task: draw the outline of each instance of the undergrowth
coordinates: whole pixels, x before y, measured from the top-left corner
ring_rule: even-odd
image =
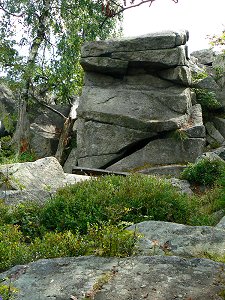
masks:
[[[82,182],[60,189],[54,197],[41,206],[32,202],[21,203],[16,206],[8,206],[0,201],[0,272],[18,264],[22,264],[42,258],[85,255],[117,256],[121,257],[133,255],[136,250],[136,243],[139,237],[138,232],[124,230],[128,225],[147,220],[159,220],[194,225],[215,225],[213,213],[219,210],[225,210],[225,180],[223,175],[219,176],[203,195],[196,195],[192,196],[181,193],[167,181],[157,177],[134,174],[126,177],[118,176],[107,176]]]

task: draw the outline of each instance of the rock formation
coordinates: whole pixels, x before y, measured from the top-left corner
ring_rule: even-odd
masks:
[[[206,50],[201,50],[191,53],[191,59],[190,68],[194,78],[196,77],[196,79],[193,83],[193,87],[197,89],[205,91],[209,101],[214,101],[216,105],[212,106],[207,116],[205,124],[206,130],[206,140],[209,147],[207,148],[215,148],[225,146],[225,120],[224,116],[225,106],[225,61],[223,53],[217,53],[211,49],[204,49]]]
[[[87,257],[81,257],[49,259],[45,259],[34,262],[27,265],[17,266],[1,274],[0,279],[11,278],[10,285],[17,289],[18,293],[14,295],[14,300],[64,300],[68,299],[75,300],[93,299],[98,300],[137,300],[141,299],[152,300],[170,300],[174,299],[187,300],[222,300],[224,293],[224,282],[225,278],[224,271],[225,264],[220,263],[205,259],[198,258],[186,259],[182,257],[170,256],[141,256],[126,258],[109,258],[89,256]],[[8,279],[4,284],[10,284]]]
[[[100,168],[121,171],[144,170],[154,166],[169,165],[169,173],[172,166],[181,165],[193,161],[202,153],[205,142],[205,129],[203,125],[200,105],[193,105],[192,93],[189,87],[191,83],[191,74],[188,62],[186,42],[188,38],[188,32],[170,32],[165,32],[150,34],[142,37],[118,40],[91,42],[85,44],[82,49],[81,63],[85,71],[85,82],[78,110],[78,119],[76,123],[77,137],[76,162],[78,166]]]
[[[40,159],[34,162],[30,162],[0,165],[0,198],[4,199],[6,204],[15,205],[19,203],[27,200],[31,201],[35,201],[43,203],[53,195],[59,188],[67,185],[76,183],[80,181],[91,179],[88,176],[76,175],[64,173],[63,169],[56,158],[52,157],[45,157],[47,158]]]

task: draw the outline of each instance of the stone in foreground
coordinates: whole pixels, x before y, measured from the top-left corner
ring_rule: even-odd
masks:
[[[85,299],[106,300],[129,300],[133,299],[137,300],[141,299],[150,300],[170,300],[175,299],[186,300],[190,299],[197,300],[220,300],[224,299],[220,295],[224,289],[224,264],[218,263],[204,259],[187,259],[169,256],[134,257],[130,258],[107,258],[90,256],[88,257],[65,258],[42,260],[28,264],[29,265],[15,267],[8,271],[0,275],[0,278],[10,276],[14,278],[11,284],[19,290],[19,294],[15,298],[15,300],[56,300],[76,299],[81,300]],[[100,286],[103,281],[101,288],[97,289],[96,287]]]

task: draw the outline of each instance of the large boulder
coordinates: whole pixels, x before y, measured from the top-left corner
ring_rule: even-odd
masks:
[[[40,202],[44,202],[49,198],[61,187],[68,185],[74,184],[82,180],[91,179],[87,176],[75,175],[64,173],[63,169],[56,158],[52,157],[47,157],[38,160],[34,162],[30,162],[10,164],[0,166],[0,198],[3,198],[7,204],[15,204],[22,201],[30,200]]]
[[[154,256],[123,258],[108,258],[89,256],[90,257],[60,258],[45,260],[41,260],[22,266],[15,267],[0,275],[0,279],[11,278],[10,282],[5,280],[4,284],[9,284],[17,289],[18,293],[15,296],[14,300],[51,300],[80,299],[110,300],[121,299],[126,300],[131,299],[164,300],[179,299],[186,300],[190,299],[203,300],[222,300],[224,289],[224,272],[225,264],[215,262],[205,259],[187,259],[179,257],[169,256]]]
[[[219,225],[218,227],[204,226],[190,226],[181,224],[159,221],[146,221],[131,226],[127,229],[131,230],[135,230],[142,235],[139,245],[139,254],[146,255],[153,255],[151,254],[163,255],[167,254],[185,257],[201,257],[208,254],[208,255],[221,256],[225,255],[225,230]]]
[[[175,138],[156,139],[150,142],[143,148],[137,151],[122,159],[108,167],[108,170],[115,171],[131,171],[142,168],[142,169],[146,168],[150,166],[159,165],[177,164],[182,163],[194,162],[195,160],[203,151],[205,143],[205,140],[201,138],[188,138],[184,140],[178,140],[174,137]]]
[[[71,162],[72,154],[69,158],[71,164],[83,167],[102,168],[112,167],[116,171],[122,167],[116,162],[124,162],[126,170],[142,166],[142,164],[163,165],[183,164],[192,160],[202,152],[205,138],[205,130],[202,120],[202,114],[201,109],[198,105],[194,107],[193,94],[188,86],[191,82],[191,72],[189,67],[186,44],[189,34],[185,31],[176,32],[169,31],[156,33],[136,38],[90,42],[83,45],[81,53],[81,64],[85,71],[85,82],[77,113],[78,118],[75,129],[77,133],[77,146],[75,158],[76,162]],[[187,138],[183,145],[179,140],[175,142],[167,138],[176,134],[179,129]],[[174,172],[175,168],[168,166],[167,171]],[[66,162],[66,170],[69,163]]]
[[[110,40],[102,41],[101,43],[97,42],[88,42],[83,46],[82,51],[82,57],[98,57],[109,56],[109,54],[116,52],[129,52],[149,50],[168,49],[174,48],[178,46],[185,45],[189,37],[188,31],[182,31],[178,32],[170,31],[166,31],[162,32],[157,32],[138,37],[125,38],[118,40]]]

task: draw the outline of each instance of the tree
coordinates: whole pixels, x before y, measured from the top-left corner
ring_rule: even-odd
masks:
[[[89,0],[44,0],[40,1],[28,0],[9,0],[4,3],[0,2],[0,11],[1,15],[0,28],[1,28],[0,35],[1,46],[5,51],[1,53],[1,60],[2,68],[7,72],[8,78],[20,83],[21,90],[20,92],[21,98],[20,107],[16,131],[13,139],[17,146],[18,151],[24,151],[29,149],[29,121],[26,113],[31,107],[31,103],[40,103],[46,106],[45,97],[46,92],[53,92],[58,103],[71,102],[72,96],[80,93],[83,77],[82,70],[79,64],[80,50],[82,44],[84,40],[92,40],[96,38],[103,39],[116,33],[115,27],[116,19],[109,19],[103,29],[98,25],[103,21],[104,17],[101,11],[101,3]],[[22,57],[19,57],[16,47],[22,48],[25,53]],[[21,31],[21,37],[16,38]],[[64,116],[65,122],[68,116]]]
[[[131,0],[128,6],[125,0],[120,4],[119,0],[8,0],[4,2],[0,0],[0,45],[4,50],[0,56],[0,64],[7,73],[7,80],[13,82],[16,86],[20,88],[20,101],[18,119],[17,125],[13,140],[18,152],[29,151],[29,120],[26,113],[31,109],[32,105],[41,104],[51,109],[53,108],[46,103],[45,98],[47,92],[53,93],[57,103],[67,102],[71,104],[74,94],[79,94],[81,90],[83,78],[83,73],[79,62],[81,46],[85,40],[105,39],[118,33],[119,29],[117,25],[118,20],[121,20],[122,14],[125,10],[139,6],[147,2],[151,4],[154,0],[146,0],[135,3],[135,0]],[[61,148],[56,155],[60,162],[63,162],[62,154],[73,120],[66,116],[62,116],[65,121],[65,127],[59,144]],[[179,0],[171,0],[177,3]],[[21,48],[23,52],[21,55]]]

